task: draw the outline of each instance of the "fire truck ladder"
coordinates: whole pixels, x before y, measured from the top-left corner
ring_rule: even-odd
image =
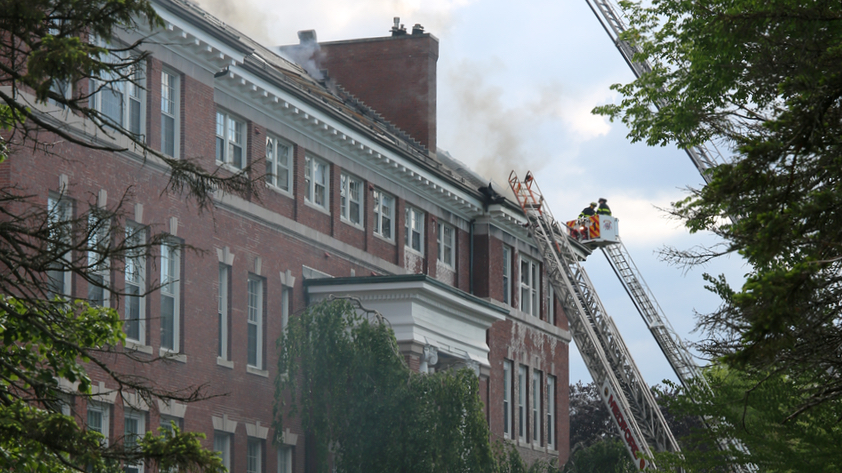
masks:
[[[622,283],[625,289],[681,382],[686,386],[690,380],[695,379],[705,383],[704,377],[677,333],[670,324],[618,235],[618,243],[601,247],[612,268]]]
[[[611,0],[585,0],[622,56],[637,78],[652,70],[651,65],[646,61],[640,62],[634,60],[634,54],[641,52],[637,46],[622,39],[620,35],[628,29],[618,12],[622,11],[614,5]],[[710,177],[707,171],[726,162],[714,146],[709,147],[704,144],[691,147],[683,148],[706,182],[710,183]],[[659,108],[666,104],[662,102],[653,104]]]
[[[638,453],[647,458],[652,458],[652,451],[681,451],[646,383],[643,379],[613,321],[607,314],[587,274],[579,263],[578,258],[568,241],[567,234],[553,230],[556,223],[531,173],[527,173],[524,181],[519,181],[514,170],[509,176],[509,183],[528,220],[529,229],[542,255],[547,268],[548,277],[567,315],[571,334],[594,381],[606,393],[610,389],[616,396],[616,403],[612,404],[604,397],[635,464],[640,470],[653,465],[641,459]]]
[[[659,346],[681,382],[686,386],[693,380],[701,384],[709,396],[713,396],[712,390],[683,342],[668,320],[619,237],[617,235],[617,244],[608,245],[601,248],[615,273],[621,281],[624,287]],[[749,452],[742,443],[733,438],[721,438],[718,443],[723,452],[733,448],[744,453]],[[732,466],[734,473],[749,473],[757,471],[756,465]],[[709,426],[716,423],[716,419],[702,418],[703,422]]]

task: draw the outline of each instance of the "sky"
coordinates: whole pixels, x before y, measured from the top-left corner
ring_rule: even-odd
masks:
[[[703,273],[722,274],[737,285],[747,271],[739,257],[725,258],[691,270],[670,265],[660,259],[657,251],[666,247],[686,248],[718,242],[711,234],[690,234],[661,210],[687,195],[687,187],[698,187],[704,182],[686,154],[673,146],[653,147],[629,142],[625,126],[591,114],[592,107],[621,100],[610,85],[630,82],[635,77],[584,0],[530,0],[522,3],[503,0],[311,0],[304,2],[257,0],[198,0],[204,9],[266,46],[298,44],[297,31],[315,29],[319,42],[388,36],[395,16],[410,30],[417,23],[439,40],[438,79],[438,146],[479,173],[504,185],[510,170],[522,177],[531,169],[557,220],[573,219],[590,202],[604,196],[619,221],[620,234],[627,249],[675,331],[687,341],[697,341],[704,335],[694,331],[696,314],[716,310],[720,299],[704,289]],[[614,320],[646,382],[652,385],[677,378],[603,255],[598,250],[583,263],[607,311]],[[570,383],[592,379],[574,346],[570,349]]]

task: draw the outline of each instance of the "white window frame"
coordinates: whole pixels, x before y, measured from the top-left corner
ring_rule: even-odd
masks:
[[[263,441],[257,438],[249,437],[247,441],[246,464],[246,473],[262,473],[263,469],[263,457],[262,453],[263,447]]]
[[[61,241],[69,246],[72,232],[72,202],[68,200],[63,196],[58,197],[48,196],[47,217],[49,226],[57,233],[51,234],[49,238]],[[59,296],[70,297],[72,290],[72,275],[71,271],[63,270],[47,270],[47,283],[50,288],[51,297]],[[53,285],[52,281],[60,281],[61,283],[61,292],[57,294],[52,293]],[[72,253],[68,251],[60,257],[69,265]],[[57,277],[52,277],[55,273]]]
[[[555,408],[555,401],[556,377],[548,374],[547,379],[547,446],[553,450],[557,450],[556,443],[557,442],[555,424],[556,419]]]
[[[542,373],[538,370],[532,369],[532,410],[532,439],[533,443],[540,444],[541,440],[541,424],[542,418],[541,407]]]
[[[503,381],[504,385],[503,392],[503,433],[505,438],[512,438],[512,429],[513,425],[512,412],[512,360],[503,360]]]
[[[272,135],[267,135],[266,144],[266,170],[265,179],[267,184],[272,188],[288,194],[292,193],[292,177],[293,145]],[[285,174],[285,178],[281,177]]]
[[[102,434],[104,438],[102,441],[104,446],[109,446],[110,426],[110,410],[111,406],[109,404],[92,401],[88,401],[87,406],[87,416],[86,423],[87,429],[96,431]],[[91,415],[93,414],[99,417],[100,426],[96,429],[91,423]]]
[[[113,72],[112,77],[102,77],[110,84],[103,83],[100,90],[94,93],[101,86],[96,79],[90,79],[91,107],[102,114],[104,124],[109,125],[114,124],[139,138],[145,134],[145,123],[146,105],[145,90],[146,82],[145,71],[142,63],[137,62],[130,74],[132,80],[118,80],[117,74]],[[120,105],[121,109],[119,122],[114,123],[114,118],[104,110],[103,93],[121,94]],[[102,58],[103,62],[116,63],[124,60],[128,52],[112,52]],[[137,125],[136,129],[132,130],[132,104],[138,108]],[[90,40],[94,44],[98,46],[108,48],[108,44],[99,37],[93,35]]]
[[[395,198],[392,196],[376,188],[372,193],[374,226],[373,234],[389,241],[394,241],[394,237],[395,229],[394,225],[395,217]]]
[[[221,109],[217,109],[216,114],[215,130],[216,138],[216,163],[226,165],[238,170],[243,170],[246,166],[247,125],[245,121],[232,115],[228,112]],[[234,159],[234,149],[240,149],[240,161],[238,164]]]
[[[520,310],[528,314],[536,317],[540,316],[539,290],[540,278],[539,279],[540,269],[537,262],[524,256],[521,256],[520,273]]]
[[[167,68],[163,68],[161,76],[161,152],[174,158],[178,158],[180,154],[180,98],[181,92],[180,88],[181,80],[181,75]],[[172,151],[165,148],[165,143],[166,129],[165,124],[167,119],[172,120]]]
[[[124,320],[128,326],[132,302],[130,298],[137,297],[137,337],[132,337],[127,332],[127,339],[136,342],[141,345],[146,345],[146,262],[144,244],[145,246],[145,231],[139,226],[127,224],[125,240],[127,245],[136,248],[127,252],[124,276],[125,286],[125,297]],[[132,290],[136,291],[135,295],[131,295]]]
[[[525,441],[527,433],[526,410],[527,382],[526,378],[527,374],[527,367],[524,365],[519,365],[518,378],[518,437],[521,441]]]
[[[218,286],[218,357],[222,360],[229,361],[229,355],[228,351],[229,345],[229,336],[228,332],[229,322],[229,296],[230,266],[219,263]]]
[[[230,472],[232,467],[231,460],[232,434],[227,432],[218,431],[214,431],[213,445],[214,451],[219,452],[224,467]]]
[[[506,245],[503,245],[503,266],[502,270],[503,298],[503,302],[509,305],[512,305],[511,278],[511,256],[512,252],[510,247]]]
[[[284,446],[280,446],[277,450],[278,459],[277,462],[277,473],[292,473],[293,449],[292,447]]]
[[[129,442],[136,444],[138,438],[142,438],[146,431],[146,413],[128,408],[124,408],[124,435],[123,442],[125,447],[129,448]],[[144,473],[144,464],[141,462],[137,464],[125,465],[125,473]],[[131,432],[129,428],[130,420],[135,422],[135,429]]]
[[[455,240],[456,228],[446,223],[438,222],[437,227],[437,252],[438,261],[440,261],[446,266],[451,268],[455,267]]]
[[[180,249],[175,241],[164,242],[161,246],[161,312],[161,349],[177,353],[180,352],[180,312],[181,266]],[[173,302],[172,327],[172,346],[164,346],[164,328],[163,307],[165,298],[171,298]]]
[[[330,197],[330,187],[329,166],[327,162],[309,155],[305,155],[305,202],[311,205],[327,211]]]
[[[408,250],[424,255],[424,227],[425,213],[414,207],[406,206],[405,213],[405,245]]]
[[[555,325],[555,308],[554,303],[555,299],[554,294],[554,289],[552,285],[548,279],[547,284],[547,322],[552,325]]]
[[[98,305],[92,297],[92,291],[102,291],[101,298],[101,307],[110,307],[110,291],[106,288],[110,287],[110,259],[106,256],[109,250],[111,237],[110,230],[110,219],[102,218],[97,209],[92,208],[88,215],[87,269],[90,278],[100,278],[102,287],[98,287],[94,284],[88,283],[88,300],[91,305]],[[93,225],[101,225],[96,230],[92,230]]]
[[[287,327],[289,322],[289,318],[291,310],[292,292],[292,288],[284,286],[282,286],[281,297],[282,312],[281,323],[281,327],[282,331],[285,331]]]
[[[345,173],[341,173],[340,178],[340,212],[341,220],[349,224],[360,228],[364,228],[363,218],[364,200],[363,181],[356,177]]]
[[[263,279],[253,275],[249,275],[247,287],[247,305],[247,358],[247,365],[259,369],[263,370],[263,327],[264,323],[263,306]],[[254,349],[255,359],[253,364],[251,358],[252,349],[250,336],[253,327],[256,335]]]

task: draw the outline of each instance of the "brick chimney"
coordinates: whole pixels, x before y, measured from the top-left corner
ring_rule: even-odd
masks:
[[[415,25],[410,35],[396,17],[391,36],[366,39],[318,43],[320,48],[318,69],[325,70],[330,78],[423,145],[432,153],[436,153],[436,65],[438,57],[438,39],[425,31],[421,25]]]

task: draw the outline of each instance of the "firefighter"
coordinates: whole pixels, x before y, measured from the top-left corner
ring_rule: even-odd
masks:
[[[610,209],[605,198],[601,198],[597,201],[599,202],[599,206],[597,210],[596,209],[596,214],[601,215],[606,215],[611,216],[612,214]]]
[[[580,213],[578,218],[587,218],[592,216],[595,215],[595,208],[597,207],[597,203],[595,202],[591,202],[589,206],[583,209]]]

